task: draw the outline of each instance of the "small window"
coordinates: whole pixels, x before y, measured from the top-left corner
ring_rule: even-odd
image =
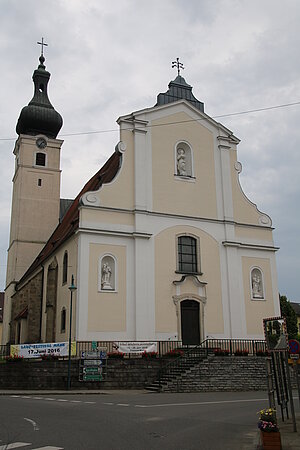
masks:
[[[64,333],[66,330],[66,310],[64,307],[61,312],[61,333]]]
[[[45,166],[46,164],[46,154],[44,153],[39,152],[37,153],[36,154],[36,159],[35,164],[39,166]]]
[[[42,179],[39,178],[38,181],[38,186],[42,186]]]
[[[180,177],[189,177],[189,178],[193,177],[193,160],[191,147],[185,142],[180,142],[176,145],[175,150],[175,175],[179,176]]]
[[[199,273],[198,261],[197,252],[197,239],[193,237],[189,236],[179,236],[178,239],[178,271],[184,273]]]
[[[68,273],[68,254],[69,253],[65,252],[63,260],[63,271],[62,282],[63,284],[67,283]]]
[[[98,276],[98,290],[105,292],[116,292],[117,288],[117,268],[116,259],[111,255],[104,255],[99,259]]]
[[[264,294],[264,290],[263,275],[261,270],[260,269],[256,267],[251,270],[251,298],[254,300],[262,300],[265,298]]]

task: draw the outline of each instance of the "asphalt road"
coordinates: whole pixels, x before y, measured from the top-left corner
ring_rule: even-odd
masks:
[[[116,393],[99,394],[41,395],[37,394],[19,395],[4,395],[0,397],[0,450],[8,448],[30,449],[101,450],[221,450],[241,450],[248,447],[256,436],[257,410],[268,406],[266,392],[165,394],[125,391]]]

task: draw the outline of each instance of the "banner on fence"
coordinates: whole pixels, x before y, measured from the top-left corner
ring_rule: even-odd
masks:
[[[114,342],[113,346],[114,350],[123,353],[132,353],[157,352],[157,342],[135,342],[137,341],[130,342],[124,341],[126,342]]]
[[[38,358],[42,356],[69,356],[69,342],[59,342],[57,343],[44,343],[30,344],[10,345],[10,356],[14,357],[33,358]],[[71,355],[76,357],[76,342],[71,342]]]

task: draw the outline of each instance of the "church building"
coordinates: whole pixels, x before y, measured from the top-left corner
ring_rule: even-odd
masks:
[[[72,339],[79,341],[143,341],[178,340],[185,344],[198,344],[206,338],[263,339],[262,318],[279,315],[277,276],[271,219],[246,197],[240,186],[239,177],[242,167],[237,158],[238,138],[227,128],[206,115],[203,103],[195,98],[191,87],[180,74],[180,64],[177,59],[178,76],[169,83],[167,92],[158,94],[156,104],[117,118],[121,136],[107,162],[90,178],[73,201],[60,199],[60,157],[63,141],[57,137],[62,126],[62,118],[49,101],[47,87],[50,76],[42,53],[39,66],[33,73],[34,95],[29,104],[22,109],[17,124],[17,138],[14,149],[15,163],[3,331],[3,343],[67,342],[69,334],[70,296],[69,289],[73,275],[77,290],[73,292]]]

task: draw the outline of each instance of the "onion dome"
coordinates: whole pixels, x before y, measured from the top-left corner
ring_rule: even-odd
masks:
[[[45,59],[42,53],[39,59],[40,63],[38,67],[34,72],[32,77],[34,84],[34,94],[32,99],[27,106],[22,109],[17,123],[16,130],[18,135],[22,134],[33,135],[43,134],[50,138],[56,138],[63,124],[63,120],[60,114],[53,107],[49,100],[47,92],[47,87],[50,77],[50,73],[45,70],[45,64],[44,66]]]

